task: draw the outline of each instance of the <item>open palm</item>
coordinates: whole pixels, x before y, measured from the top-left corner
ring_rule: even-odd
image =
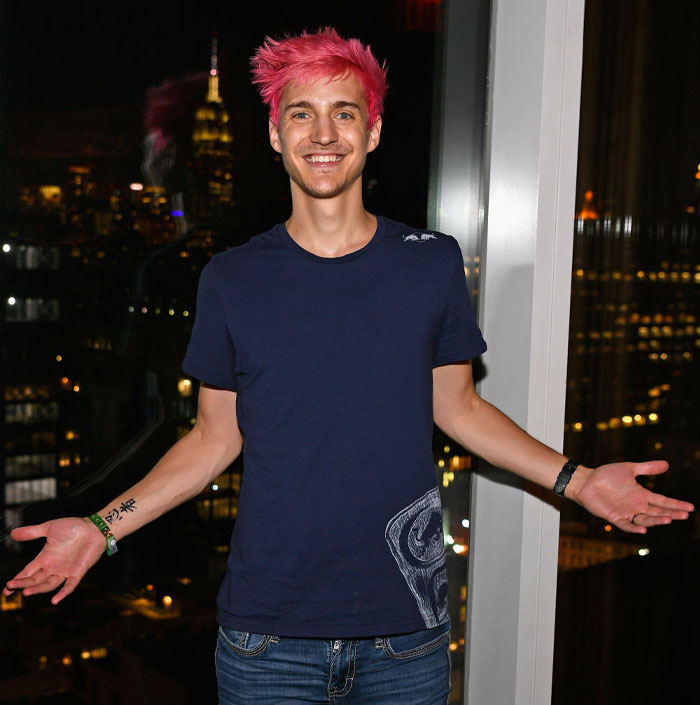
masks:
[[[665,461],[650,461],[641,463],[621,462],[600,466],[590,473],[578,491],[576,499],[582,506],[595,515],[605,519],[624,531],[642,534],[646,533],[647,528],[670,523],[674,520],[687,519],[689,514],[695,508],[690,503],[670,498],[650,491],[637,482],[636,476],[661,474],[669,468]]]
[[[52,598],[51,603],[56,604],[73,591],[85,574],[97,561],[105,550],[106,543],[104,538],[88,520],[74,517],[48,521],[42,524],[20,527],[13,530],[11,535],[14,540],[24,541],[42,538],[47,539],[39,555],[4,586],[3,594],[10,595],[16,590],[21,590],[25,596],[52,591],[61,588]]]

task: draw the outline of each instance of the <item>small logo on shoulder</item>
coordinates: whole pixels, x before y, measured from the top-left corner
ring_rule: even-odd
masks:
[[[432,240],[433,239],[437,239],[437,236],[431,233],[423,233],[415,232],[408,235],[401,236],[405,242],[412,241],[416,242]]]

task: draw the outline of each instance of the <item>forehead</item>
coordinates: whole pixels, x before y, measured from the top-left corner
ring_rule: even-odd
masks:
[[[344,102],[357,103],[365,111],[367,106],[363,88],[360,82],[352,72],[336,78],[325,77],[303,83],[291,82],[286,85],[281,95],[280,106],[283,111],[287,105],[304,101],[313,104],[324,105]]]

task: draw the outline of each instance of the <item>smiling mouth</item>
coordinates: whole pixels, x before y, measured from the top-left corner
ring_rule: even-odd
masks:
[[[344,157],[344,155],[337,155],[308,155],[304,157],[306,161],[312,163],[317,164],[321,164],[336,163],[341,161]]]

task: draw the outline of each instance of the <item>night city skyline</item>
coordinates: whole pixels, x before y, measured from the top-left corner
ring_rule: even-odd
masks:
[[[31,12],[17,2],[3,8],[0,59],[1,228],[0,235],[0,409],[0,557],[3,580],[34,551],[6,539],[14,525],[93,512],[144,474],[195,421],[197,383],[180,370],[192,323],[199,272],[213,254],[242,243],[288,216],[291,206],[287,176],[268,142],[267,113],[249,79],[249,57],[264,38],[333,24],[343,36],[360,36],[390,68],[382,145],[368,160],[363,182],[368,209],[425,228],[431,199],[436,99],[440,90],[443,2],[358,2],[350,9],[329,8],[328,3],[253,5],[227,2],[100,5],[80,0],[67,7],[45,2]],[[700,500],[700,76],[700,5],[587,1],[572,276],[572,296],[564,450],[582,461],[669,458],[673,472],[646,485],[697,504]],[[119,560],[100,560],[71,600],[53,609],[44,596],[0,598],[0,703],[108,703],[139,684],[133,702],[214,702],[211,648],[216,622],[214,598],[225,564],[244,471],[239,459],[199,496],[126,539]],[[569,504],[562,506],[554,704],[619,702],[663,703],[662,683],[672,682],[674,697],[683,694],[682,669],[692,674],[692,646],[657,647],[642,663],[619,662],[626,642],[621,633],[640,629],[633,610],[648,610],[648,629],[661,631],[660,641],[680,639],[685,627],[666,627],[667,611],[695,627],[700,619],[690,597],[700,585],[699,518],[641,537],[623,533]],[[461,703],[470,531],[468,481],[480,461],[438,432],[432,449],[444,507],[455,688],[449,703]],[[178,117],[174,171],[147,168],[145,112],[150,92],[179,81],[190,82],[185,112]],[[212,98],[212,36],[215,42],[219,103]],[[630,674],[645,668],[651,683],[628,684]],[[191,664],[180,650],[189,642]],[[590,619],[598,605],[606,617]]]

